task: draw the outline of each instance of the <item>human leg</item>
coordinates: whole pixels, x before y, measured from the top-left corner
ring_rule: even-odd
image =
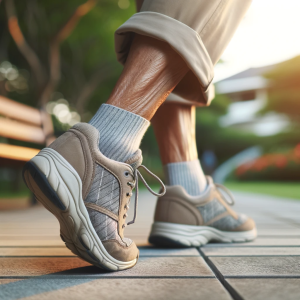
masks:
[[[102,105],[89,123],[99,130],[101,137],[99,143],[99,147],[103,154],[112,159],[120,161],[126,161],[139,147],[140,142],[149,125],[148,119],[150,120],[158,108],[165,100],[170,93],[187,72],[188,68],[183,60],[167,43],[148,37],[136,35],[133,42],[122,73],[105,105]],[[176,64],[172,63],[176,60]]]
[[[222,242],[241,242],[253,240],[256,236],[256,230],[254,221],[246,216],[235,212],[230,206],[234,204],[233,196],[226,188],[213,182],[212,178],[204,175],[199,162],[197,154],[195,135],[195,107],[176,103],[166,102],[158,110],[152,121],[157,141],[159,146],[161,159],[164,165],[164,170],[166,181],[166,194],[158,199],[155,212],[154,221],[149,239],[151,243],[158,245],[179,246],[199,246],[205,244],[211,240]]]
[[[111,270],[120,270],[132,267],[136,264],[139,252],[133,241],[124,237],[124,229],[127,224],[126,220],[129,201],[136,183],[138,174],[137,168],[141,165],[142,159],[141,152],[138,148],[143,135],[149,125],[147,118],[151,118],[157,108],[187,71],[186,64],[178,58],[176,53],[172,54],[173,50],[161,42],[148,38],[141,37],[132,46],[132,52],[129,56],[122,74],[109,100],[109,104],[102,105],[90,124],[77,124],[48,147],[44,149],[24,167],[24,179],[28,187],[32,190],[39,201],[58,218],[61,226],[61,236],[67,247],[74,253],[89,262],[99,267]],[[177,67],[170,63],[170,57],[178,61]],[[141,98],[141,85],[144,91],[145,100]],[[125,107],[122,98],[127,101]],[[148,39],[154,42],[149,44]],[[143,56],[141,51],[146,52]]]
[[[165,100],[170,93],[188,72],[188,67],[183,59],[165,42],[146,36],[136,35],[133,41],[122,73],[113,90],[111,95],[106,103],[126,110],[136,114],[148,120],[152,118],[158,108]]]
[[[188,194],[194,196],[199,195],[205,190],[207,183],[206,178],[202,170],[198,157],[195,135],[195,106],[165,102],[159,109],[151,121],[159,147],[161,159],[164,167],[165,179],[167,185],[180,185],[185,188]]]
[[[182,57],[188,66],[189,70],[173,91],[178,96],[182,98],[180,101],[188,101],[196,105],[204,105],[209,104],[214,95],[213,85],[211,84],[214,74],[213,67],[217,62],[229,42],[250,4],[251,0],[239,1],[241,0],[213,0],[209,1],[201,0],[189,0],[185,1],[177,0],[143,0],[145,1],[137,0],[137,8],[141,10],[118,28],[115,34],[115,48],[119,62],[123,64],[126,62],[134,33],[155,38],[166,42]]]
[[[138,32],[142,31],[146,35],[160,34],[154,31],[156,24],[151,24],[151,19],[155,19],[158,23],[168,25],[170,21],[175,29],[181,26],[173,20],[179,21],[190,27],[184,33],[190,40],[185,40],[179,28],[177,35],[168,36],[160,35],[162,39],[166,40],[185,59],[190,70],[176,87],[173,94],[168,97],[166,103],[160,107],[152,120],[151,120],[159,146],[161,158],[164,165],[166,181],[168,185],[166,195],[159,198],[155,215],[155,222],[150,237],[151,242],[160,242],[160,230],[167,231],[171,228],[159,228],[159,222],[181,224],[202,225],[200,231],[204,228],[206,235],[196,230],[197,237],[192,236],[190,240],[186,238],[190,235],[185,233],[180,237],[180,228],[175,228],[173,241],[171,238],[171,244],[181,239],[178,244],[187,246],[204,244],[213,238],[223,241],[244,241],[253,239],[256,235],[255,223],[249,218],[237,214],[226,204],[226,200],[209,177],[206,179],[199,162],[196,148],[194,115],[196,110],[191,105],[199,106],[209,104],[214,95],[211,81],[213,74],[212,66],[215,65],[230,39],[249,5],[251,1],[226,0],[206,1],[185,1],[137,0],[137,8],[143,12],[144,23],[150,22],[152,31],[145,27],[136,29],[134,22],[138,22],[138,16],[122,26],[117,32],[122,35],[117,38],[124,40],[116,49],[120,50],[119,59],[121,63],[126,55],[126,39],[124,35],[129,31]],[[193,53],[186,54],[189,47],[197,52],[197,57],[202,60],[193,59],[191,64],[190,58],[194,58]],[[162,236],[162,243],[166,242],[169,236]],[[193,36],[197,36],[199,43],[194,43]],[[174,18],[172,20],[162,17],[161,14]],[[225,235],[224,230],[231,231]],[[186,231],[192,233],[189,227]],[[221,230],[217,234],[215,230]],[[160,15],[155,15],[156,11]]]

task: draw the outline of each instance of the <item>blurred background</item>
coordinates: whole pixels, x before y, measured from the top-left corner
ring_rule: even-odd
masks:
[[[25,162],[47,144],[79,121],[88,121],[102,103],[106,101],[123,67],[116,60],[114,50],[114,31],[135,12],[135,2],[130,0],[103,0],[43,1],[31,0],[23,1],[1,0],[0,5],[0,210],[27,207],[34,202],[22,181],[21,169]],[[298,30],[300,26],[300,2],[296,0],[255,0],[216,67],[215,74],[216,97],[210,107],[197,109],[197,145],[202,165],[206,172],[232,189],[300,199],[300,40]],[[163,177],[158,148],[151,127],[142,142],[144,164],[161,177]]]

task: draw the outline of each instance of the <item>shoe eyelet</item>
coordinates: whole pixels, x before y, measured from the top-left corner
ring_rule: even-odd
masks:
[[[125,177],[128,177],[129,176],[129,172],[127,171],[124,172]]]
[[[125,213],[123,216],[123,219],[127,218],[126,217]]]
[[[123,223],[122,228],[125,228],[125,224],[124,225]]]
[[[126,193],[126,196],[129,197],[131,195],[128,193]]]

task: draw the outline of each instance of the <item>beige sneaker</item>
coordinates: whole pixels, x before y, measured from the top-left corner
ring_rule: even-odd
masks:
[[[128,206],[133,188],[137,187],[138,175],[142,178],[137,168],[141,166],[142,159],[141,150],[137,151],[133,157],[125,163],[118,162],[105,157],[98,149],[99,133],[92,125],[81,123],[76,125],[53,142],[49,147],[45,148],[25,165],[23,172],[23,177],[29,189],[34,193],[36,197],[49,211],[55,215],[60,224],[61,237],[71,251],[85,260],[101,268],[114,271],[130,268],[137,263],[139,252],[134,242],[124,236],[124,229],[126,225],[134,222],[136,214],[136,207],[133,221],[126,223]],[[135,203],[137,206],[137,190]]]
[[[163,246],[202,246],[210,241],[227,242],[241,242],[250,241],[256,238],[257,234],[254,221],[243,214],[238,214],[232,210],[229,206],[234,204],[233,196],[224,186],[213,183],[212,178],[207,177],[208,182],[208,186],[205,192],[200,196],[189,196],[182,186],[167,186],[165,196],[158,198],[154,220],[149,239],[150,243]],[[219,191],[223,190],[230,199],[230,203],[224,195]]]

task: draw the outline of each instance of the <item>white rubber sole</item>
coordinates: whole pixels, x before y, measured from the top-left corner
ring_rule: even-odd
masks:
[[[227,243],[236,242],[244,242],[251,241],[256,238],[257,234],[256,228],[252,229],[254,230],[239,232],[229,232],[219,230],[212,227],[206,226],[194,226],[163,222],[154,222],[150,233],[149,242],[158,245],[178,246],[191,247],[196,247],[207,244],[210,241],[223,242]]]
[[[25,165],[23,172],[23,177],[28,187],[35,195],[38,201],[42,203],[59,221],[61,236],[67,247],[75,254],[92,264],[104,269],[112,271],[122,270],[133,267],[137,262],[137,258],[131,261],[123,262],[115,259],[107,252],[97,234],[91,222],[82,198],[82,182],[78,174],[72,166],[57,152],[50,148],[44,148],[41,152]]]

